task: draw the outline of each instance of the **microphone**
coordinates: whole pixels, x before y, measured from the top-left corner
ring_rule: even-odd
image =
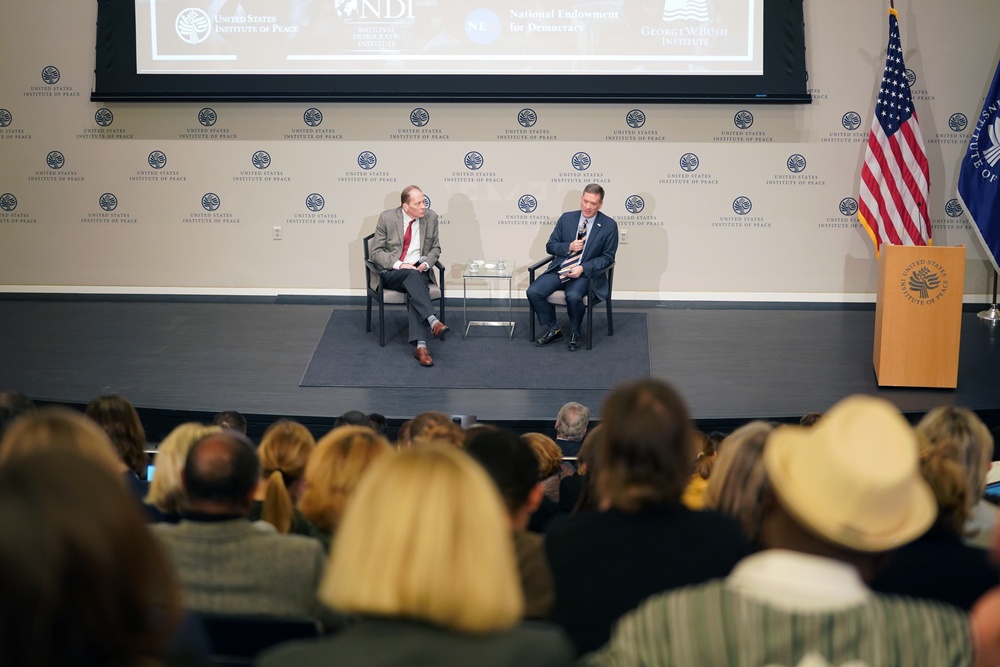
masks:
[[[577,235],[577,240],[580,240],[584,238],[585,233],[586,221],[582,219],[578,226]]]
[[[427,256],[421,256],[417,261],[415,265],[418,269],[419,271],[419,267],[427,262]]]

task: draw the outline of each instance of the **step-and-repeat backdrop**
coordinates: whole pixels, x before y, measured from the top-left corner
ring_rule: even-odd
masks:
[[[807,0],[804,8],[811,105],[524,104],[91,103],[97,3],[7,2],[0,9],[4,35],[0,45],[0,291],[214,294],[363,295],[362,238],[373,231],[379,211],[399,205],[399,191],[410,182],[421,186],[441,220],[442,257],[453,289],[462,287],[461,271],[468,258],[504,258],[518,262],[516,290],[527,286],[526,265],[541,257],[553,223],[561,211],[578,208],[581,187],[595,181],[607,190],[603,211],[616,219],[624,237],[619,248],[615,292],[624,299],[872,301],[876,286],[876,253],[856,216],[860,169],[888,41],[886,2]],[[934,244],[968,246],[966,300],[981,300],[990,290],[992,271],[956,195],[958,169],[997,60],[1000,4],[993,0],[915,0],[898,2],[906,64],[913,74],[911,88],[929,156]],[[469,283],[475,296],[488,296],[490,286]]]

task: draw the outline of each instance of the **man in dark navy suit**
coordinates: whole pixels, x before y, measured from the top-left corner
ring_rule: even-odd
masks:
[[[576,351],[582,348],[581,326],[585,312],[583,301],[588,291],[588,283],[593,273],[606,267],[614,261],[618,245],[618,233],[616,221],[601,212],[605,191],[599,184],[588,184],[582,193],[580,210],[567,212],[560,217],[546,245],[546,252],[554,256],[550,266],[528,288],[527,297],[544,333],[535,342],[535,346],[547,346],[564,336],[557,320],[554,306],[547,301],[548,296],[558,290],[564,290],[570,322],[569,350]],[[606,274],[594,278],[595,295],[601,300],[608,298],[608,284]]]

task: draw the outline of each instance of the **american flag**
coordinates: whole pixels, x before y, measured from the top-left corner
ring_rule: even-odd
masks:
[[[911,96],[904,63],[896,10],[889,9],[889,36],[885,66],[862,170],[858,216],[874,242],[877,256],[881,243],[896,245],[930,245],[931,231],[927,205],[929,186],[928,161]]]

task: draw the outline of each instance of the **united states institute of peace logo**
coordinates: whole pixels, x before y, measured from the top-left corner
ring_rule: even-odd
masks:
[[[165,167],[167,163],[167,156],[163,151],[155,150],[150,152],[147,159],[149,166],[154,169],[161,169]]]
[[[841,214],[846,217],[853,217],[858,212],[858,203],[856,199],[852,197],[848,197],[841,200],[839,204],[839,210]]]
[[[305,205],[308,210],[312,212],[317,212],[322,211],[325,206],[325,199],[320,193],[310,193],[305,200]]]
[[[10,125],[12,121],[12,115],[10,111],[6,109],[0,109],[0,127],[6,127]]]
[[[917,77],[914,71],[907,68],[904,73],[908,85],[911,89],[915,85],[917,81]]]
[[[739,110],[734,116],[733,120],[736,127],[742,130],[748,129],[753,125],[754,117],[752,113],[747,110]]]
[[[109,212],[115,210],[118,205],[118,198],[112,193],[103,193],[99,199],[99,205],[102,210]]]
[[[592,165],[591,157],[585,152],[580,151],[574,154],[571,159],[571,164],[574,169],[578,171],[586,171]]]
[[[8,192],[0,195],[0,207],[3,211],[10,212],[16,209],[18,202],[16,196]]]
[[[537,113],[532,108],[524,108],[517,113],[517,120],[518,124],[525,128],[529,128],[535,125],[538,119]]]
[[[56,170],[62,168],[65,164],[65,156],[59,151],[53,150],[46,155],[46,163],[50,169]]]
[[[321,110],[314,107],[312,107],[305,110],[303,114],[303,122],[309,127],[316,127],[322,124],[324,116]]]
[[[214,109],[206,107],[201,109],[198,113],[198,121],[202,126],[209,127],[214,126],[218,119],[218,115]]]
[[[527,214],[532,213],[537,209],[538,205],[537,199],[534,195],[528,194],[523,194],[518,200],[517,204],[520,211]]]
[[[739,215],[747,215],[752,209],[752,201],[747,196],[740,196],[735,198],[732,205],[733,211]]]
[[[267,169],[271,164],[271,156],[265,151],[259,150],[252,155],[251,161],[254,167],[260,170]]]
[[[632,194],[625,201],[625,208],[629,213],[634,215],[642,212],[645,206],[644,200],[639,194]]]
[[[468,170],[480,170],[484,164],[484,157],[479,151],[470,151],[464,156],[463,163]]]
[[[365,170],[371,170],[377,165],[377,157],[374,152],[366,150],[360,153],[357,158],[357,163],[359,167]]]
[[[806,158],[800,154],[792,154],[786,161],[786,168],[792,173],[800,173],[805,170],[807,163]]]
[[[849,131],[855,131],[862,125],[862,119],[860,114],[854,111],[849,111],[842,115],[841,123],[843,128]]]
[[[412,125],[416,127],[424,127],[429,123],[430,115],[426,109],[418,107],[412,110],[409,115],[409,119]]]
[[[626,115],[626,122],[629,127],[633,129],[641,128],[646,123],[646,115],[641,109],[631,109]]]
[[[960,217],[964,213],[964,209],[958,199],[952,198],[946,202],[944,209],[946,214],[952,218]]]
[[[948,122],[949,128],[954,132],[962,132],[968,127],[968,119],[963,113],[954,113],[949,117]]]
[[[205,11],[199,8],[187,8],[179,12],[175,20],[175,31],[179,38],[184,42],[191,45],[199,44],[207,39],[211,32],[211,19]]]
[[[114,121],[114,116],[112,111],[105,107],[101,107],[95,113],[94,118],[97,125],[101,127],[108,127],[112,125]]]
[[[43,68],[41,72],[41,78],[43,82],[49,85],[53,85],[59,81],[61,77],[61,74],[58,68],[50,65]]]
[[[210,192],[203,195],[201,199],[201,205],[203,209],[210,212],[218,210],[221,205],[221,198],[215,193]]]
[[[431,206],[431,200],[428,195],[425,194],[424,197],[425,208],[430,210]]]
[[[909,301],[922,305],[926,305],[936,302],[948,291],[948,276],[943,266],[939,263],[932,260],[920,259],[912,262],[905,267],[900,277],[900,287]]]
[[[693,172],[697,170],[700,165],[700,159],[695,153],[685,153],[680,158],[679,165],[682,170],[686,172]]]

